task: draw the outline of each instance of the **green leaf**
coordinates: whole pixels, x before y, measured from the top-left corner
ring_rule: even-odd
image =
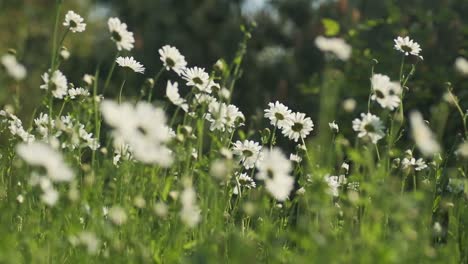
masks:
[[[322,21],[325,31],[325,35],[329,37],[332,36],[334,36],[338,34],[340,30],[340,25],[335,20],[327,18],[322,19]]]

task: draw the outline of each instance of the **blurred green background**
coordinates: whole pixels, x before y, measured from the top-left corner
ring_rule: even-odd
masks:
[[[370,74],[374,58],[378,61],[375,72],[389,75],[393,79],[398,80],[401,54],[393,49],[393,39],[400,35],[408,35],[421,45],[424,61],[418,63],[414,78],[408,84],[410,90],[405,99],[405,110],[419,109],[428,120],[431,116],[431,111],[444,111],[448,113],[449,127],[440,134],[441,139],[453,141],[461,127],[455,108],[440,103],[446,90],[445,82],[451,82],[461,102],[463,109],[467,109],[468,88],[467,79],[458,74],[453,67],[455,59],[460,56],[468,57],[468,0],[337,0],[331,1],[321,0],[153,0],[114,1],[65,0],[62,14],[71,9],[82,15],[88,25],[85,33],[69,35],[65,43],[72,56],[62,67],[70,82],[81,85],[83,73],[94,73],[98,66],[102,76],[106,76],[116,52],[115,45],[109,39],[107,28],[107,18],[115,15],[128,24],[136,39],[135,48],[130,54],[143,63],[147,69],[145,76],[132,76],[127,85],[127,93],[137,95],[145,79],[154,75],[161,67],[157,50],[165,44],[174,45],[185,55],[190,67],[196,65],[210,69],[219,58],[232,60],[242,36],[239,26],[254,21],[258,24],[252,33],[243,67],[243,74],[237,85],[233,99],[247,117],[254,115],[260,117],[262,109],[272,100],[279,100],[288,105],[295,111],[307,112],[319,127],[335,119],[345,131],[351,129],[350,121],[366,110]],[[20,61],[28,68],[28,79],[20,86],[24,113],[30,113],[41,100],[40,75],[47,70],[49,61],[54,15],[53,0],[0,0],[0,51],[3,55],[10,47],[16,50]],[[340,25],[335,35],[344,39],[354,48],[350,61],[344,62],[328,59],[315,47],[314,38],[325,33],[323,19],[331,19]],[[0,105],[11,103],[15,84],[0,80]],[[358,103],[354,112],[342,111],[341,102],[348,98],[354,98]],[[320,100],[319,91],[331,88],[336,96],[335,100],[325,102]],[[321,102],[330,112],[323,121],[318,124],[319,111]],[[118,89],[121,79],[114,75],[112,89],[106,96],[111,96]],[[157,97],[163,99],[165,83],[162,79],[157,88]],[[331,83],[324,85],[323,76],[328,71]],[[250,123],[260,122],[260,118],[251,118]],[[163,79],[171,78],[171,74],[165,74]]]

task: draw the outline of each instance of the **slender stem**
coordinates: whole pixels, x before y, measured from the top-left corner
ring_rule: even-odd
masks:
[[[55,21],[53,34],[52,52],[51,57],[50,68],[53,69],[55,68],[55,62],[57,54],[56,55],[57,45],[57,36],[58,30],[59,20],[61,5],[62,1],[57,0],[55,6]]]
[[[112,77],[113,73],[114,70],[116,65],[116,61],[120,54],[120,52],[119,50],[116,54],[115,59],[114,57],[113,63],[109,72],[107,76],[103,90],[103,95],[109,85],[111,77]]]
[[[272,134],[270,135],[269,144],[270,150],[271,150],[273,146],[273,142],[275,137],[275,135],[277,128],[278,121],[276,121]]]
[[[67,102],[66,98],[65,100],[64,98],[62,105],[58,114],[59,118],[60,117],[62,113]]]
[[[305,141],[303,137],[301,137],[301,139],[305,149],[307,158],[310,163],[310,159],[307,146],[306,145]]]
[[[121,102],[122,93],[126,80],[126,73],[125,76],[121,85],[119,93],[119,97],[118,101],[120,105]]]
[[[372,81],[371,81],[370,86],[370,91],[368,99],[368,113],[370,113],[370,107],[372,94],[373,92]],[[372,78],[374,74],[374,63],[371,68],[371,80],[373,79]]]
[[[100,121],[98,108],[97,95],[97,86],[98,82],[94,80],[93,85],[93,100],[94,112],[95,132],[95,136],[96,140],[100,141]],[[92,155],[92,164],[93,170],[95,167],[95,162],[96,150],[93,150]],[[95,73],[95,80],[98,80],[99,76],[99,69],[97,69]]]
[[[403,72],[405,60],[405,56],[403,53],[400,67],[400,72],[399,76],[400,84],[402,84],[403,80]]]
[[[154,81],[154,85],[150,88],[148,99],[148,102],[151,102],[152,96],[153,91],[155,86],[156,86],[157,82],[160,77],[162,73],[165,69],[166,68],[162,67],[159,72],[155,75]]]

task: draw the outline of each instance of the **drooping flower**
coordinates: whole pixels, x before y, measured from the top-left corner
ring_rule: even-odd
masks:
[[[330,123],[328,123],[329,127],[332,132],[337,133],[339,132],[339,128],[338,123],[337,125],[335,121],[334,121]]]
[[[67,95],[68,89],[68,85],[67,78],[66,78],[61,71],[57,70],[53,72],[52,76],[47,72],[42,75],[42,78],[44,82],[44,84],[40,86],[40,89],[49,90],[50,87],[52,94],[55,98],[62,99]]]
[[[169,81],[167,82],[166,91],[166,95],[171,102],[175,105],[178,106],[186,112],[188,111],[188,105],[185,99],[181,98],[179,93],[178,90],[178,83],[176,82],[172,83]]]
[[[159,49],[160,58],[163,63],[167,71],[172,70],[180,76],[185,69],[187,65],[187,63],[184,56],[181,54],[177,48],[167,45],[166,45]]]
[[[246,169],[254,168],[256,163],[261,159],[261,149],[262,149],[261,145],[257,142],[246,140],[242,141],[244,142],[238,141],[236,141],[233,145],[233,154],[239,157],[241,162]]]
[[[403,37],[398,36],[394,41],[395,43],[394,48],[399,51],[403,53],[406,56],[413,55],[422,59],[424,58],[420,55],[421,49],[419,44],[411,39],[407,36],[403,38]]]
[[[343,39],[339,38],[327,38],[322,36],[318,36],[315,40],[315,44],[321,51],[326,52],[330,52],[336,56],[338,58],[343,61],[347,61],[350,57],[352,52],[352,49],[350,45],[346,43]]]
[[[63,22],[63,26],[67,27],[74,33],[81,32],[85,31],[86,27],[86,24],[83,22],[84,20],[81,16],[73,11],[69,10],[65,16],[65,21]]]
[[[305,139],[310,133],[313,129],[314,125],[311,119],[303,113],[297,112],[296,113],[292,113],[286,121],[287,125],[283,126],[282,131],[283,135],[296,142],[300,139]]]
[[[441,149],[439,143],[436,141],[435,136],[423,119],[422,115],[418,111],[414,111],[410,113],[409,118],[411,126],[412,136],[418,148],[424,156],[428,157],[440,152]]]
[[[353,122],[353,130],[358,132],[358,138],[366,138],[370,139],[372,143],[376,144],[379,140],[383,138],[385,134],[383,131],[384,130],[384,126],[381,120],[376,116],[370,113],[364,114],[363,112],[361,115],[361,119],[356,118]]]
[[[393,110],[398,107],[401,101],[401,96],[402,90],[400,84],[397,82],[392,82],[388,76],[380,74],[374,74],[371,79],[372,89],[372,94],[371,99],[378,102],[382,108],[387,108]]]
[[[256,177],[259,180],[263,180],[266,188],[269,193],[276,199],[280,201],[283,201],[287,199],[294,186],[294,178],[290,174],[292,167],[291,161],[287,159],[280,149],[276,148],[271,149],[273,150],[267,150],[263,152],[263,160],[257,163],[256,166],[258,170]]]
[[[242,174],[236,174],[235,177],[235,181],[233,191],[233,193],[237,195],[239,192],[239,187],[242,188],[251,189],[256,188],[256,184],[254,180],[249,176],[245,173],[240,173]]]
[[[108,27],[111,34],[111,39],[116,43],[118,51],[122,50],[126,50],[130,51],[133,49],[135,40],[134,39],[133,33],[128,31],[126,23],[122,23],[119,19],[120,18],[109,18],[108,23]]]
[[[270,120],[270,124],[279,127],[277,128],[282,128],[288,125],[287,119],[288,120],[289,119],[291,114],[291,110],[288,109],[288,107],[281,103],[277,101],[274,103],[270,103],[268,104],[269,108],[264,110],[265,114],[264,113],[264,117],[269,119]]]
[[[118,57],[116,60],[117,64],[122,67],[130,68],[133,71],[137,73],[141,73],[143,74],[145,70],[144,66],[133,58],[134,57]]]
[[[74,99],[78,97],[86,97],[90,96],[90,92],[86,89],[79,87],[75,88],[70,88],[68,91],[68,97],[69,95],[70,99]]]

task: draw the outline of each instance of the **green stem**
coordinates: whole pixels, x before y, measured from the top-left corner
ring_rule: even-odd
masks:
[[[270,150],[272,149],[273,145],[273,143],[275,136],[277,128],[278,121],[276,121],[272,134],[270,136],[269,142],[269,146]]]
[[[115,59],[114,57],[113,63],[109,72],[107,76],[103,90],[103,95],[109,85],[111,77],[112,77],[113,73],[114,70],[116,65],[116,61],[120,54],[120,52],[119,50],[116,54]]]
[[[121,100],[122,94],[123,89],[126,82],[126,75],[125,73],[124,79],[121,85],[119,93],[119,97],[118,100],[119,104],[121,104]]]
[[[402,84],[403,78],[403,72],[405,60],[405,55],[403,54],[400,67],[400,71],[399,78],[400,84]]]
[[[155,75],[154,81],[154,85],[150,88],[148,99],[148,102],[151,102],[152,96],[153,91],[155,86],[156,86],[157,82],[160,77],[162,73],[165,69],[166,68],[162,67],[159,72]]]
[[[55,67],[56,54],[57,46],[57,36],[59,21],[60,12],[61,6],[61,2],[63,1],[56,1],[55,8],[55,21],[53,35],[52,52],[51,56],[50,69],[54,69]]]
[[[58,117],[60,117],[62,113],[67,102],[68,101],[64,99],[58,115]]]

